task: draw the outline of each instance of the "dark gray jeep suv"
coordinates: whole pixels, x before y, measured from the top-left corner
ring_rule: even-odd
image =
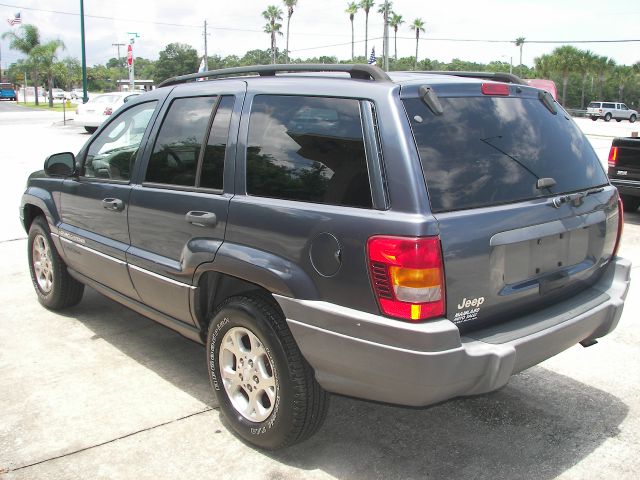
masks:
[[[29,266],[39,302],[53,310],[78,304],[86,285],[205,346],[210,380],[223,414],[240,437],[262,448],[275,449],[306,439],[319,428],[327,412],[328,392],[410,406],[425,406],[454,397],[492,391],[506,384],[509,377],[580,342],[586,347],[616,328],[628,288],[630,263],[616,255],[623,223],[619,199],[588,141],[553,97],[508,75],[411,73],[388,74],[368,65],[296,65],[241,68],[177,77],[125,104],[92,136],[78,154],[64,153],[48,157],[43,171],[32,174],[19,211],[29,236]]]

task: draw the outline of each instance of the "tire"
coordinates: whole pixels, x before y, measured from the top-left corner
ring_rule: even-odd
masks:
[[[611,113],[607,113],[606,115],[605,113],[604,120],[605,122],[609,122],[610,121],[612,117]]]
[[[620,195],[623,203],[623,208],[625,212],[635,212],[640,206],[640,197],[636,197],[625,195]]]
[[[84,285],[70,276],[64,263],[52,242],[48,225],[44,217],[39,216],[34,219],[29,230],[28,241],[28,252],[29,268],[32,282],[40,303],[48,309],[57,310],[70,307],[79,303],[83,295]]]
[[[592,122],[593,121],[597,121],[598,117],[591,117]]]
[[[637,119],[635,114],[632,114],[629,119],[630,124],[631,123],[635,123],[636,119]]]
[[[266,450],[275,450],[303,441],[315,433],[323,423],[328,407],[328,395],[315,380],[313,371],[302,355],[275,301],[265,295],[257,294],[227,298],[216,310],[211,320],[207,337],[206,349],[209,377],[221,411],[236,434],[249,443]]]
[[[97,129],[97,127],[91,127],[85,126],[84,129],[89,133],[93,134]]]
[[[616,119],[616,122],[619,122],[617,123],[621,122],[622,119]]]

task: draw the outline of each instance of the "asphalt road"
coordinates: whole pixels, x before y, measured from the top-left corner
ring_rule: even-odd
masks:
[[[1,230],[0,259],[3,274],[0,278],[0,468],[0,477],[10,479],[124,478],[139,479],[175,478],[260,479],[410,479],[414,478],[531,479],[637,478],[640,449],[640,284],[637,266],[632,273],[634,278],[620,325],[615,332],[588,349],[577,346],[512,378],[506,387],[491,394],[454,400],[426,409],[403,408],[334,396],[324,427],[309,441],[278,453],[265,453],[247,446],[231,434],[213,404],[207,378],[203,348],[88,289],[80,305],[63,313],[48,312],[38,304],[28,276],[25,234],[17,227],[17,205],[27,174],[40,166],[48,153],[77,150],[89,137],[77,127],[60,125],[57,114],[24,111],[10,112],[7,104],[0,104],[0,139],[13,139],[1,149],[5,181],[0,192],[0,222],[16,226]],[[640,266],[640,214],[627,214],[621,254]],[[591,138],[609,138],[611,125],[589,122],[589,128],[601,128]]]

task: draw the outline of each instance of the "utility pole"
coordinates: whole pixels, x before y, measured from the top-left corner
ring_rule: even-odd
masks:
[[[204,63],[205,71],[208,71],[208,58],[207,39],[208,35],[207,30],[207,22],[208,21],[204,20]]]
[[[112,46],[116,46],[117,48],[118,62],[118,73],[119,77],[121,76],[122,72],[123,65],[121,60],[120,49],[121,45],[123,47],[126,45],[123,43],[112,43]]]
[[[85,40],[84,15],[84,11],[83,0],[80,0],[80,10],[81,32],[81,50],[82,72],[83,98],[83,103],[87,103],[88,99],[87,88],[87,74],[86,63]],[[37,101],[37,88],[35,89],[36,95],[36,103]]]

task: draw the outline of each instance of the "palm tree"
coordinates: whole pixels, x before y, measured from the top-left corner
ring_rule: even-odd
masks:
[[[368,18],[370,9],[375,5],[375,0],[361,0],[359,5],[365,12],[365,59],[368,58],[369,53],[368,50]]]
[[[603,101],[603,88],[608,74],[613,70],[616,65],[615,61],[605,56],[597,56],[594,60],[594,71],[598,72],[598,99]]]
[[[420,32],[425,32],[425,25],[422,19],[416,18],[413,22],[409,27],[412,31],[415,31],[416,37],[416,50],[415,57],[414,70],[417,70],[418,54],[418,49]]]
[[[618,102],[624,102],[623,98],[625,86],[631,81],[635,78],[636,74],[632,66],[621,65],[615,67],[613,71],[613,76],[618,84]]]
[[[394,59],[397,60],[397,32],[400,25],[404,23],[403,16],[392,12],[391,18],[389,22],[390,26],[394,29]]]
[[[523,65],[522,64],[522,54],[523,46],[525,42],[525,37],[517,37],[514,43],[518,48],[519,46],[520,51],[519,62],[519,66]]]
[[[64,43],[61,40],[57,39],[46,42],[48,43],[38,45],[32,49],[31,56],[34,62],[39,68],[42,73],[46,75],[47,79],[48,95],[49,106],[53,108],[53,95],[52,97],[53,80],[57,58],[57,52],[58,48],[65,49]]]
[[[565,45],[554,50],[551,55],[551,65],[553,70],[561,74],[562,78],[562,105],[565,106],[566,102],[566,94],[570,71],[578,69],[580,54],[579,50],[574,47],[569,45]]]
[[[271,49],[272,63],[276,64],[276,35],[282,35],[281,29],[283,24],[277,22],[278,20],[282,20],[282,11],[279,7],[272,5],[262,12],[263,17],[268,21],[264,28],[265,33],[271,34]]]
[[[25,24],[20,27],[20,34],[10,31],[3,33],[2,38],[5,39],[10,39],[10,49],[17,50],[29,57],[33,49],[40,44],[40,36],[38,28],[35,25]],[[38,97],[38,71],[36,66],[33,68],[32,77],[35,88],[35,102],[37,106],[39,104]]]
[[[587,79],[590,73],[592,73],[594,68],[594,60],[596,57],[591,51],[588,50],[584,51],[580,51],[579,55],[579,59],[577,65],[578,71],[582,74],[581,97],[581,109],[585,109],[585,88]]]
[[[384,30],[383,37],[383,65],[385,70],[388,70],[388,47],[387,43],[388,39],[388,34],[389,18],[392,13],[391,9],[392,7],[392,1],[386,0],[379,6],[378,13],[383,15]]]
[[[349,16],[351,24],[352,36],[352,62],[354,59],[354,18],[359,8],[358,4],[355,2],[350,2],[348,5],[347,9],[345,11]]]
[[[282,0],[287,8],[288,19],[287,20],[286,43],[286,63],[290,62],[289,61],[289,29],[291,17],[294,12],[294,7],[297,6],[297,0]]]

